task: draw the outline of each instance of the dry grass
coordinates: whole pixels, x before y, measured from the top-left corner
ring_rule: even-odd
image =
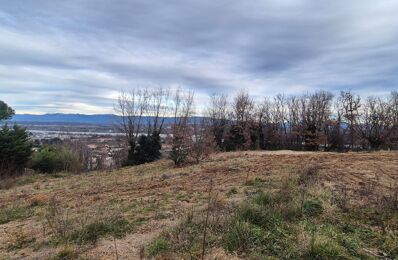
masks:
[[[0,225],[0,255],[11,258],[23,257],[44,259],[54,257],[66,248],[77,248],[80,256],[90,259],[115,259],[115,243],[119,259],[131,259],[131,256],[139,256],[143,245],[146,245],[164,229],[173,226],[191,210],[204,208],[206,204],[208,183],[211,178],[214,184],[213,191],[224,195],[229,202],[239,201],[259,188],[272,191],[283,179],[310,165],[317,165],[317,184],[331,190],[345,189],[347,203],[358,205],[368,203],[371,196],[363,195],[371,190],[375,193],[391,196],[391,184],[398,182],[398,152],[360,153],[322,153],[280,151],[276,152],[240,152],[216,154],[210,159],[199,164],[175,169],[171,161],[163,160],[150,164],[107,172],[96,172],[85,175],[63,175],[58,178],[40,175],[26,182],[21,179],[19,183],[2,190],[0,194],[0,209],[8,208],[14,205],[27,205],[34,213],[26,218],[12,220]],[[66,226],[76,228],[97,219],[105,212],[111,212],[127,221],[131,227],[126,235],[115,237],[108,233],[98,238],[97,243],[69,246],[64,243],[54,243],[55,233],[49,226],[45,218],[50,198],[55,197],[67,220],[73,222]],[[29,230],[28,236],[20,240],[31,242],[10,249],[6,245],[10,243],[8,234],[16,233],[20,230]],[[214,249],[210,254],[223,255],[219,250]]]

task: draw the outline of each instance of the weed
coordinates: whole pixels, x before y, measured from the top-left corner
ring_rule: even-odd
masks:
[[[176,200],[188,202],[190,201],[190,196],[187,194],[179,193],[178,195],[177,193]]]
[[[15,179],[11,178],[6,178],[0,182],[0,190],[7,190],[14,186],[16,182]]]
[[[28,184],[33,183],[38,180],[44,177],[39,174],[31,174],[33,175],[27,174],[27,175],[21,176],[15,178],[11,177],[7,178],[1,180],[0,185],[0,190],[7,190],[13,187],[18,186],[22,186]]]
[[[308,250],[304,254],[304,259],[340,259],[344,258],[344,249],[331,240],[323,237],[316,237],[316,233],[314,231],[311,236],[311,238]]]
[[[238,191],[236,187],[232,187],[228,190],[227,195],[231,195],[239,193],[238,192]]]
[[[132,230],[133,226],[123,217],[112,212],[105,214],[102,213],[107,211],[101,208],[98,209],[98,213],[94,214],[95,218],[85,217],[77,219],[71,219],[67,211],[57,202],[55,198],[52,197],[47,208],[46,218],[47,224],[50,228],[55,236],[52,241],[56,244],[61,243],[90,244],[96,243],[99,238],[104,236],[111,235],[117,238],[121,238],[127,233]],[[77,221],[81,222],[79,226],[75,225]]]
[[[70,231],[72,227],[71,226],[71,221],[69,220],[69,216],[67,210],[59,204],[61,203],[55,198],[57,197],[52,197],[49,201],[48,205],[46,209],[45,218],[47,225],[56,236],[63,240],[66,238]]]
[[[29,201],[30,206],[33,206],[31,207],[46,205],[49,201],[49,199],[47,195],[41,194],[36,194],[38,195],[34,195]]]
[[[332,194],[331,202],[336,205],[342,210],[347,212],[349,209],[349,204],[348,189],[346,186],[342,185],[335,188],[337,189],[333,191]]]
[[[266,181],[263,179],[259,177],[254,178],[256,179],[247,180],[244,185],[247,186],[261,187],[264,186],[264,185]]]
[[[274,203],[274,196],[272,194],[268,193],[260,192],[253,200],[255,203],[259,205],[266,206],[270,205]]]
[[[77,251],[73,248],[69,246],[66,246],[52,258],[50,259],[53,260],[74,260],[79,259],[79,255]]]
[[[298,175],[299,175],[298,181],[299,185],[306,186],[310,186],[316,183],[317,183],[320,169],[319,165],[314,164],[305,167],[298,171]]]
[[[381,197],[381,205],[385,207],[387,209],[398,210],[398,183],[396,182],[395,181],[394,185],[390,184],[389,189],[387,195]]]
[[[267,209],[251,203],[247,203],[242,205],[237,212],[236,217],[239,220],[246,221],[259,226],[266,228],[273,228],[281,223],[281,216],[276,212],[270,209]]]
[[[263,233],[261,228],[248,222],[244,221],[238,221],[234,221],[231,225],[229,229],[224,237],[224,247],[227,251],[232,252],[248,252],[252,248],[254,248],[260,244],[262,240]]]
[[[16,205],[18,206],[13,206],[2,208],[0,210],[0,225],[3,224],[8,223],[8,222],[17,220],[24,219],[31,217],[33,215],[34,211],[32,208],[20,205]]]
[[[125,234],[131,230],[131,226],[127,220],[122,218],[118,219],[109,219],[105,221],[97,221],[90,223],[86,225],[81,229],[74,232],[68,237],[68,241],[78,244],[92,244],[96,243],[99,238],[107,235],[111,235],[117,238],[122,238]]]
[[[318,216],[324,211],[323,206],[321,201],[317,199],[311,199],[313,200],[308,200],[304,202],[303,207],[303,213],[308,216],[315,217],[313,216]]]
[[[160,238],[155,239],[149,246],[147,250],[147,254],[150,256],[155,256],[161,253],[168,251],[170,248],[169,242],[164,238],[162,237],[158,237]]]
[[[8,241],[7,248],[9,251],[16,250],[24,248],[33,243],[37,240],[29,234],[20,230],[18,232],[11,234],[9,234],[9,238],[10,238]]]

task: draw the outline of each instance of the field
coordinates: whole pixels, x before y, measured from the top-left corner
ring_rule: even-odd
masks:
[[[29,175],[14,180],[2,181],[0,193],[0,255],[5,259],[132,259],[155,257],[160,259],[189,258],[200,258],[202,247],[194,242],[187,247],[186,234],[193,234],[201,238],[203,231],[181,226],[189,222],[201,227],[208,212],[210,216],[205,252],[206,258],[213,259],[247,258],[270,253],[269,249],[249,246],[253,241],[249,240],[247,248],[236,248],[232,240],[228,240],[211,225],[219,215],[222,221],[216,223],[224,223],[241,205],[266,194],[278,194],[295,199],[292,193],[313,198],[316,194],[323,202],[323,212],[315,217],[297,217],[285,221],[294,231],[295,236],[304,235],[302,249],[310,246],[313,254],[315,246],[305,234],[319,233],[323,237],[328,237],[318,229],[312,233],[305,231],[303,222],[324,227],[337,214],[343,219],[356,210],[375,207],[376,214],[385,216],[380,223],[359,219],[351,224],[373,232],[371,242],[363,241],[361,237],[350,238],[355,245],[345,246],[335,242],[340,251],[351,256],[375,258],[382,256],[391,257],[398,251],[396,211],[390,212],[396,198],[398,186],[398,152],[352,153],[294,152],[290,151],[260,152],[239,152],[215,154],[210,159],[198,164],[175,168],[171,161],[163,160],[150,164],[104,172],[96,172],[80,175],[59,174],[55,175]],[[303,172],[311,178],[312,171],[317,174],[314,183],[305,182],[306,192],[300,194],[300,187],[288,194],[280,193],[289,190],[286,185],[290,179],[301,180],[294,185],[302,185]],[[271,208],[286,207],[272,197],[275,202]],[[180,230],[179,243],[175,242],[175,229]],[[211,205],[216,205],[219,213],[214,213]],[[386,206],[380,210],[381,201]],[[291,250],[293,255],[299,246]],[[299,227],[303,227],[303,231],[298,233]],[[168,241],[174,241],[171,246]]]

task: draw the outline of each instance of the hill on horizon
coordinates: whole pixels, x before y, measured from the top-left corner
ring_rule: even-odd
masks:
[[[37,123],[41,124],[45,123],[52,124],[81,124],[104,125],[113,125],[119,121],[120,118],[121,117],[113,114],[95,114],[91,115],[83,114],[75,114],[53,113],[50,113],[41,115],[29,114],[17,114],[9,121],[15,123],[32,124]],[[164,119],[166,124],[173,122],[174,118],[169,117]],[[143,124],[152,117],[149,116],[143,116]],[[202,117],[192,117],[193,119]]]
[[[79,114],[74,114],[52,113],[40,115],[30,114],[17,114],[9,121],[19,123],[53,123],[76,124],[85,124],[106,125],[111,125],[117,122],[118,116],[111,114],[97,114],[93,115]]]

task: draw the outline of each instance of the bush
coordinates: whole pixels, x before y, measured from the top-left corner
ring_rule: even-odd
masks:
[[[80,159],[78,154],[69,149],[65,147],[59,147],[45,146],[33,155],[31,163],[31,168],[40,172],[45,173],[54,173],[63,171],[68,172],[72,172],[77,173],[81,171],[83,167],[83,164]]]
[[[0,131],[0,177],[9,176],[21,173],[26,166],[29,160],[32,153],[33,142],[30,140],[28,132],[24,129],[16,125],[15,124],[11,130],[7,125],[4,125]]]
[[[244,145],[247,141],[247,137],[245,133],[245,130],[241,125],[235,124],[230,127],[225,140],[225,147],[227,151],[242,150],[244,149]]]
[[[135,145],[133,150],[130,148],[129,153],[127,160],[122,164],[126,166],[131,165],[137,165],[152,162],[160,158],[161,154],[160,152],[161,148],[161,142],[159,134],[155,133],[151,135],[141,135],[138,139],[137,145]]]

